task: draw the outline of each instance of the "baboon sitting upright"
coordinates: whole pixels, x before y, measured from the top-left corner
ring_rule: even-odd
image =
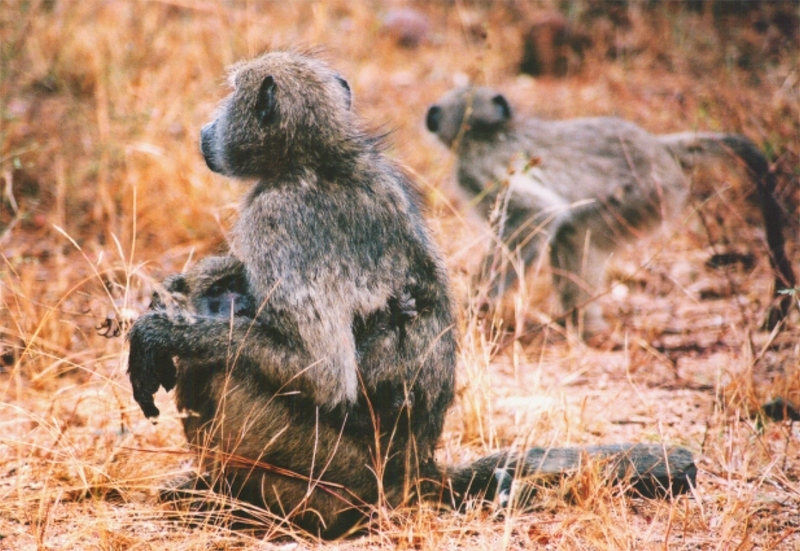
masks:
[[[294,52],[274,52],[234,67],[230,78],[234,91],[222,102],[216,119],[201,130],[201,147],[209,168],[226,176],[256,181],[246,198],[232,236],[232,254],[243,264],[256,316],[197,316],[191,307],[152,310],[137,319],[130,332],[129,373],[135,397],[149,417],[156,413],[151,394],[177,380],[180,401],[183,370],[206,378],[192,398],[202,465],[215,488],[265,508],[316,535],[335,538],[363,520],[382,498],[393,507],[416,495],[458,505],[467,497],[506,491],[513,475],[540,471],[552,457],[565,460],[556,450],[532,450],[518,460],[502,452],[461,468],[441,468],[433,456],[454,391],[455,328],[447,275],[421,215],[417,193],[407,175],[381,153],[379,141],[364,134],[350,109],[350,91],[346,82],[324,62]],[[634,485],[643,492],[684,492],[696,474],[690,453],[680,448],[664,452],[660,446],[624,446],[589,450],[589,454],[618,457],[618,478],[630,474]],[[381,405],[399,394],[405,397],[402,408]],[[571,449],[571,467],[582,455]]]
[[[131,328],[129,371],[136,398],[151,417],[148,400],[166,377],[172,357],[179,357],[179,368],[197,365],[218,370],[197,407],[197,424],[215,429],[206,439],[217,451],[215,460],[203,466],[237,497],[266,507],[314,533],[330,537],[349,529],[382,494],[390,504],[402,503],[418,480],[441,481],[442,475],[432,458],[453,393],[455,354],[454,323],[446,271],[420,214],[419,197],[405,173],[381,154],[378,140],[364,135],[350,109],[350,91],[346,81],[320,60],[291,52],[274,52],[234,67],[230,78],[234,91],[220,106],[217,118],[203,129],[200,143],[209,168],[230,177],[255,180],[232,234],[231,253],[244,265],[257,313],[256,318],[183,316],[158,310],[145,313]],[[414,405],[392,423],[372,418],[388,395],[400,388]],[[414,314],[400,330],[373,331],[387,309],[403,317],[402,297],[412,297]],[[376,423],[378,430],[360,431],[348,428]]]
[[[795,279],[784,250],[780,208],[773,195],[775,180],[761,151],[744,136],[713,133],[685,133],[656,136],[623,119],[605,117],[552,121],[515,117],[504,95],[485,87],[463,87],[450,91],[427,110],[426,127],[457,154],[457,180],[463,189],[478,200],[477,206],[487,219],[497,203],[496,229],[499,238],[525,266],[549,247],[551,267],[562,308],[577,323],[582,309],[584,333],[591,334],[606,328],[599,305],[591,299],[601,285],[607,262],[614,250],[654,228],[683,206],[689,188],[683,169],[692,166],[697,159],[738,156],[752,172],[758,186],[772,265],[776,273],[775,291],[794,285]],[[484,278],[494,271],[501,273],[492,280],[488,299],[497,298],[515,282],[518,272],[504,264],[498,268],[490,254],[483,265]],[[791,302],[784,295],[766,323],[773,327],[787,312]],[[500,190],[508,191],[498,202]]]

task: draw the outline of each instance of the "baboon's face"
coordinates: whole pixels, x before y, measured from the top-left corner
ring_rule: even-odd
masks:
[[[465,87],[452,90],[446,94],[435,104],[429,108],[426,118],[426,127],[433,133],[448,147],[452,147],[459,137],[466,135],[475,138],[490,138],[510,121],[512,115],[510,107],[504,96],[488,88],[482,87]]]
[[[226,318],[232,315],[254,317],[255,313],[255,302],[250,291],[244,266],[236,259],[230,256],[223,257],[206,257],[199,262],[184,276],[186,292],[189,296],[190,302],[198,315],[213,317],[221,316]]]
[[[315,59],[286,52],[274,52],[232,67],[229,80],[234,90],[219,106],[217,117],[201,129],[201,149],[208,167],[213,171],[230,177],[249,178],[274,176],[293,164],[304,166],[313,161],[314,153],[332,144],[347,140],[350,123],[350,89],[346,81],[324,63]]]
[[[192,304],[200,316],[229,318],[231,316],[239,316],[254,317],[255,307],[252,296],[248,294],[246,285],[242,285],[242,280],[238,279],[233,276],[229,276],[214,282],[202,295],[193,297]]]

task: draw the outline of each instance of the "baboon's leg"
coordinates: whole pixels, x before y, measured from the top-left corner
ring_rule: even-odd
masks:
[[[328,485],[323,482],[316,485],[284,476],[260,471],[233,469],[224,473],[210,473],[185,475],[173,481],[159,492],[159,502],[175,504],[206,517],[217,515],[222,519],[236,520],[241,524],[262,524],[265,513],[257,511],[265,508],[273,515],[275,523],[279,523],[284,519],[316,536],[327,538],[336,537],[367,517],[371,502],[366,502],[338,485]],[[231,498],[244,503],[231,503]],[[254,505],[257,509],[251,508],[248,504]]]
[[[348,428],[297,396],[270,396],[258,388],[258,375],[248,376],[244,367],[235,370],[214,415],[195,436],[193,444],[198,452],[198,461],[212,487],[218,492],[266,509],[315,535],[334,537],[340,531],[356,523],[366,510],[378,503],[379,494],[377,473],[383,472],[369,445],[378,439],[365,431],[354,435]]]
[[[570,316],[573,323],[582,328],[587,335],[605,330],[607,325],[602,316],[601,306],[593,300],[601,287],[608,261],[615,250],[619,247],[620,239],[611,228],[608,217],[613,215],[607,210],[594,205],[588,205],[572,211],[556,222],[550,244],[551,266],[553,270],[554,285],[558,293],[564,313]]]
[[[495,226],[496,239],[482,264],[481,281],[490,283],[488,298],[493,300],[502,296],[512,288],[519,276],[518,268],[527,269],[539,255],[546,241],[547,231],[544,221],[546,214],[542,214],[538,205],[520,204],[518,197],[513,197],[509,205],[498,215],[500,219]]]
[[[373,477],[371,484],[373,491],[364,496],[358,484],[353,487],[295,479],[279,474],[260,471],[238,470],[234,472],[227,472],[224,478],[217,485],[217,490],[243,501],[265,507],[279,518],[283,518],[313,535],[328,539],[336,537],[354,526],[362,519],[366,519],[370,510],[377,502],[376,486],[373,473],[364,471],[363,475]]]

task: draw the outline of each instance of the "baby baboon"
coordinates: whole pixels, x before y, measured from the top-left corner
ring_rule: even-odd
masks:
[[[213,317],[229,319],[233,316],[242,316],[253,319],[257,313],[253,297],[249,292],[247,276],[243,264],[233,256],[211,256],[200,260],[187,272],[169,275],[152,294],[149,310],[171,313],[176,316],[199,317]]]
[[[319,60],[292,52],[274,52],[234,67],[231,78],[234,91],[223,101],[216,119],[201,130],[202,152],[210,169],[230,177],[255,180],[233,232],[231,253],[242,261],[248,281],[247,295],[257,307],[255,316],[197,316],[188,305],[178,312],[159,309],[145,313],[130,330],[129,372],[135,396],[148,416],[159,413],[151,406],[153,392],[177,381],[179,405],[191,410],[188,440],[197,445],[202,467],[213,487],[268,509],[307,531],[325,537],[339,536],[364,519],[381,498],[394,507],[415,494],[458,505],[464,498],[506,489],[518,465],[507,453],[490,456],[464,468],[443,469],[434,462],[434,453],[453,394],[455,363],[454,319],[446,271],[421,216],[417,194],[407,175],[381,153],[379,141],[364,135],[350,110],[350,87],[336,72]],[[647,493],[660,485],[673,492],[685,491],[695,472],[688,451],[629,447],[591,450],[591,454],[618,459],[616,475],[633,473],[633,483]],[[541,450],[519,461],[521,475],[539,469],[552,455]],[[183,373],[194,373],[192,399],[184,398]],[[177,376],[169,373],[173,357],[179,358]],[[581,455],[571,450],[571,467]]]
[[[497,204],[496,229],[500,238],[525,266],[549,246],[554,281],[563,309],[577,322],[579,309],[584,309],[583,329],[588,335],[605,327],[599,306],[590,300],[601,284],[609,256],[621,245],[654,228],[683,205],[689,187],[682,169],[691,166],[696,159],[738,156],[752,172],[758,186],[771,260],[776,274],[776,289],[794,286],[794,276],[784,250],[780,209],[773,195],[774,177],[764,156],[745,136],[711,133],[689,133],[655,136],[627,121],[611,117],[550,121],[515,117],[504,95],[485,87],[465,87],[450,91],[427,111],[426,127],[457,154],[457,178],[460,186],[477,199],[482,214],[488,218]],[[489,299],[498,297],[514,283],[518,272],[504,265],[491,283]],[[783,297],[767,325],[774,325],[787,311],[791,302]],[[491,254],[484,263],[484,278],[497,269]],[[507,191],[498,202],[501,189]]]
[[[229,318],[233,316],[255,317],[256,309],[253,296],[249,292],[247,277],[243,264],[233,256],[212,256],[200,260],[188,272],[170,276],[164,280],[160,289],[153,294],[150,310],[168,309],[171,301],[176,301],[180,308],[189,308],[196,316]]]
[[[256,314],[254,299],[249,291],[243,264],[232,256],[202,258],[189,272],[169,276],[153,294],[150,307],[151,311],[182,319],[192,320],[199,317],[230,321],[234,315],[253,320]],[[168,391],[178,384],[179,391],[176,397],[180,410],[194,410],[191,406],[193,402],[185,393],[194,393],[196,373],[218,370],[204,364],[204,369],[199,369],[196,361],[192,366],[194,373],[189,374],[187,369],[176,370],[172,355],[166,354],[154,358],[157,362],[148,368],[130,372],[135,398],[147,417],[157,417],[160,413],[153,401],[153,395],[161,385]],[[190,428],[186,424],[193,422],[192,418],[186,417],[183,422],[188,436]],[[179,384],[178,373],[182,374],[184,383],[191,377],[189,384]],[[139,351],[132,351],[134,357]]]

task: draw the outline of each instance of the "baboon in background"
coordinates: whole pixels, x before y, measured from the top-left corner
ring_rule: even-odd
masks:
[[[463,87],[450,91],[427,110],[426,127],[457,155],[457,179],[461,187],[477,199],[478,210],[488,219],[497,204],[495,228],[501,241],[527,266],[548,246],[554,281],[563,310],[576,323],[582,320],[584,333],[589,335],[606,328],[599,305],[591,300],[601,285],[608,259],[615,250],[654,228],[683,206],[689,188],[683,169],[710,157],[729,159],[737,155],[751,171],[758,186],[771,261],[776,275],[775,291],[795,285],[794,273],[784,251],[782,212],[773,194],[776,181],[763,155],[751,141],[741,135],[693,132],[656,136],[630,122],[614,117],[583,118],[559,121],[514,117],[505,96],[487,87]],[[482,277],[500,272],[491,282],[488,300],[496,299],[515,282],[518,272],[504,264],[498,269],[492,254],[484,261]],[[773,327],[786,315],[792,300],[784,295],[770,313],[766,325]],[[508,190],[497,203],[500,191]],[[585,319],[578,319],[582,309]]]
[[[545,471],[556,460],[561,469],[578,464],[583,453],[616,458],[615,478],[631,474],[634,487],[645,493],[686,491],[696,472],[689,452],[678,447],[665,453],[661,446],[618,446],[580,450],[532,450],[517,460],[508,453],[498,453],[461,468],[442,468],[433,461],[445,414],[453,399],[456,344],[452,304],[446,271],[421,216],[418,197],[408,176],[381,153],[379,140],[364,135],[350,109],[350,91],[346,82],[324,62],[293,52],[273,52],[234,67],[230,80],[234,90],[222,103],[216,119],[202,129],[200,146],[211,170],[235,178],[255,180],[232,234],[232,253],[244,266],[256,316],[197,316],[191,307],[156,309],[141,316],[130,330],[129,373],[135,397],[149,417],[159,412],[152,406],[152,393],[177,381],[179,401],[183,400],[181,371],[196,373],[191,416],[197,442],[202,442],[201,466],[214,488],[268,509],[309,532],[326,538],[339,536],[364,519],[382,498],[393,507],[416,495],[458,506],[466,497],[506,495],[513,474]],[[398,394],[408,396],[399,412],[392,399]],[[353,430],[369,424],[374,430]]]

